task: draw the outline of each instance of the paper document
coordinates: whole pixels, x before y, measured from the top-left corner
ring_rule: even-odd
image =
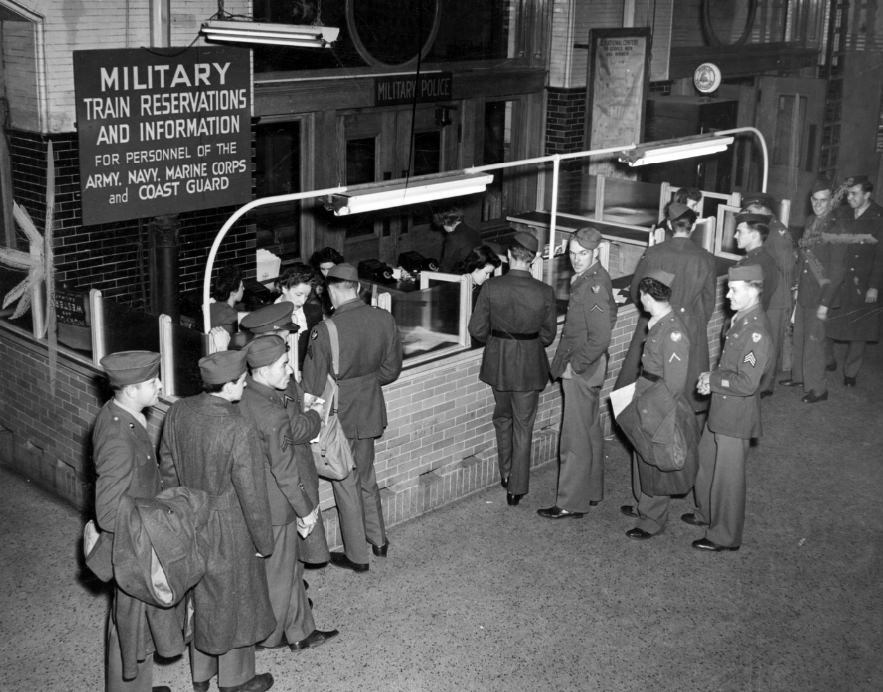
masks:
[[[635,393],[635,382],[616,390],[610,392],[610,399],[614,415],[616,419],[621,412],[633,400]]]

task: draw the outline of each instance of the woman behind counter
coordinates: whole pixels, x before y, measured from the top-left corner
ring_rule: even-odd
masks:
[[[281,293],[274,303],[286,301],[291,302],[293,306],[291,321],[299,326],[298,335],[298,354],[299,366],[303,365],[311,329],[316,324],[323,319],[323,310],[321,305],[314,297],[314,289],[317,283],[317,278],[312,268],[304,263],[295,263],[285,270],[277,279],[276,286]]]
[[[231,335],[237,331],[238,319],[237,304],[242,301],[245,289],[241,271],[236,266],[225,266],[219,271],[212,288],[212,294],[213,302],[209,305],[210,327],[222,326]]]
[[[325,315],[329,315],[333,313],[333,308],[326,290],[325,279],[330,269],[335,266],[344,262],[344,258],[338,251],[333,248],[326,246],[314,252],[310,259],[310,264],[315,272],[314,291]]]
[[[501,259],[493,249],[487,245],[482,245],[472,249],[468,255],[456,266],[454,273],[471,275],[473,283],[473,306],[481,286],[492,276],[494,272],[502,263]]]

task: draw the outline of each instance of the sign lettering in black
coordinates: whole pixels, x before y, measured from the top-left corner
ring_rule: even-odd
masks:
[[[131,49],[75,51],[73,55],[78,138],[79,142],[83,224],[88,225],[244,203],[251,199],[250,124],[252,97],[249,50],[227,47],[179,49]]]
[[[54,304],[57,323],[86,327],[87,325],[85,301],[88,295],[84,292],[65,290],[56,288],[54,295]]]

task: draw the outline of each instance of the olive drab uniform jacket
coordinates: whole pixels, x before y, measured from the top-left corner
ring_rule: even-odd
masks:
[[[545,347],[551,344],[556,334],[556,303],[552,287],[532,277],[528,271],[512,270],[505,275],[490,279],[482,288],[469,323],[470,334],[477,340],[486,344],[479,377],[482,381],[499,390],[508,391],[542,390],[549,382],[549,367]]]
[[[571,285],[566,317],[557,349],[550,370],[551,377],[556,380],[563,375],[569,363],[573,373],[587,380],[594,386],[602,386],[606,375],[607,353],[617,315],[617,306],[613,296],[610,276],[600,263],[596,262],[580,275],[576,276]]]
[[[133,498],[153,498],[161,492],[162,486],[154,445],[143,425],[128,411],[111,400],[104,405],[98,415],[93,431],[93,453],[96,473],[95,492],[95,511],[97,525],[110,536],[114,535],[117,517],[123,497],[127,495]],[[183,608],[166,609],[148,605],[116,587],[111,613],[112,621],[118,632],[125,677],[133,677],[137,670],[137,661],[143,660],[155,651],[166,657],[176,656],[183,651]]]
[[[725,335],[725,340],[718,367],[710,372],[711,401],[707,424],[713,433],[744,439],[760,437],[762,433],[759,391],[761,378],[773,354],[773,344],[768,323],[762,307],[758,304],[735,315]]]

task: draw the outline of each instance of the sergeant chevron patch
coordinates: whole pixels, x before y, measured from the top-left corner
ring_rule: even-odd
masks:
[[[755,355],[753,351],[748,352],[743,359],[743,362],[749,364],[753,367],[756,367],[757,360]]]

